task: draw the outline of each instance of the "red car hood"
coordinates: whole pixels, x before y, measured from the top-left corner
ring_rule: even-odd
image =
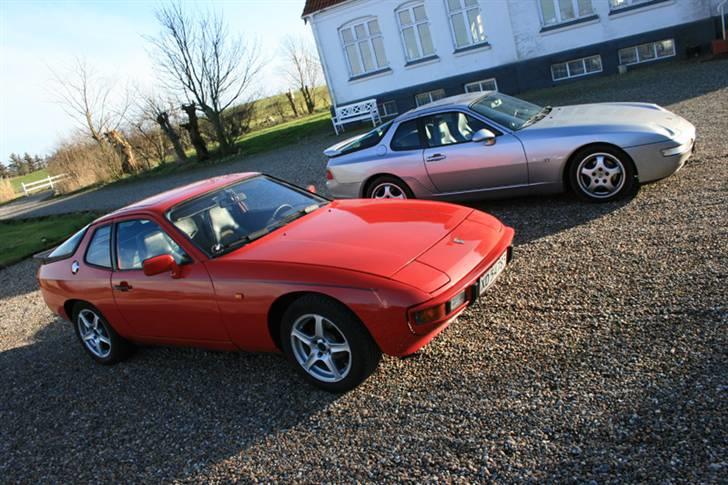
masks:
[[[248,245],[223,257],[240,260],[311,264],[349,269],[385,277],[391,277],[436,244],[457,227],[472,213],[472,209],[450,204],[424,201],[374,200],[342,200],[335,201]],[[447,273],[448,268],[438,267],[439,271]]]

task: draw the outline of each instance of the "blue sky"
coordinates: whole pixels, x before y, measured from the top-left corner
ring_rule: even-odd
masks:
[[[120,85],[132,84],[151,87],[155,84],[153,66],[147,55],[148,44],[143,37],[156,34],[159,30],[153,12],[160,2],[139,0],[81,1],[0,0],[0,161],[6,162],[10,152],[48,154],[58,142],[72,133],[75,124],[55,101],[51,70],[62,71],[77,57],[84,58],[97,72]],[[185,0],[190,8],[211,8],[222,12],[231,31],[257,40],[268,65],[262,74],[259,91],[263,94],[272,94],[284,88],[285,84],[280,75],[279,43],[286,34],[310,36],[310,30],[300,18],[305,0]]]

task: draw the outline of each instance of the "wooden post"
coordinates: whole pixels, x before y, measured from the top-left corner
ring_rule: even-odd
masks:
[[[21,185],[23,189],[25,197],[26,196],[28,196],[28,192],[27,190],[24,182],[21,182]]]
[[[50,189],[53,190],[54,190],[53,180],[51,176],[48,176],[48,181],[50,185]]]

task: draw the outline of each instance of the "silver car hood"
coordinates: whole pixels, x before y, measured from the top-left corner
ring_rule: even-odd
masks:
[[[623,103],[602,103],[562,106],[554,108],[547,117],[524,129],[523,132],[558,129],[562,130],[587,131],[597,130],[601,132],[610,132],[614,133],[623,132],[659,134],[672,139],[678,138],[681,134],[694,136],[694,129],[691,124],[679,116],[674,114],[655,104],[621,102]]]

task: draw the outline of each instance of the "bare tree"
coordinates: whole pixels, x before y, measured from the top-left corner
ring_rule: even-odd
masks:
[[[223,111],[248,93],[261,67],[259,51],[255,44],[244,43],[241,38],[231,36],[221,16],[211,12],[196,12],[194,18],[183,10],[180,1],[161,7],[156,14],[162,29],[158,37],[149,39],[153,45],[162,80],[166,86],[181,94],[190,104],[194,103],[212,124],[222,152],[229,153],[234,149],[232,137],[225,127]]]
[[[150,130],[144,125],[147,121],[155,124],[167,138],[173,147],[176,157],[176,161],[180,163],[186,161],[187,158],[181,138],[180,134],[175,126],[173,116],[173,112],[176,110],[174,102],[170,101],[165,102],[159,97],[153,94],[144,94],[140,91],[137,97],[137,107],[138,113],[136,122],[134,125],[142,136],[151,142],[155,141],[153,136],[149,132]],[[155,143],[151,145],[158,149],[162,148],[163,144]],[[164,149],[166,153],[166,147]]]
[[[322,69],[315,48],[312,43],[303,37],[299,37],[287,36],[283,41],[281,47],[287,64],[284,70],[288,79],[292,86],[301,93],[308,113],[312,114],[316,106],[317,100],[315,87],[320,84],[322,77]]]

